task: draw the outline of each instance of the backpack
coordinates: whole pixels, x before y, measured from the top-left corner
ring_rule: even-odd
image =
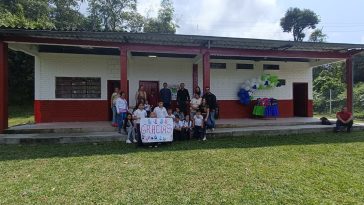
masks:
[[[321,124],[324,125],[331,125],[332,123],[325,117],[321,117],[320,120],[321,120]]]

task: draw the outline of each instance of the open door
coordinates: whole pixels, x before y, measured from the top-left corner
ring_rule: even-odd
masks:
[[[301,117],[308,117],[308,83],[293,83],[293,100],[294,116]]]

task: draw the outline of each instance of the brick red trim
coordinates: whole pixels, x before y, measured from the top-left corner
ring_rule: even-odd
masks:
[[[253,105],[256,104],[254,100],[250,105],[246,106],[247,105],[243,105],[237,100],[220,100],[218,101],[220,112],[220,118],[247,118],[252,117],[251,112],[252,114]],[[293,109],[293,100],[278,100],[278,107],[280,114],[279,118],[280,117],[292,117],[294,116]],[[311,108],[308,110],[312,110],[312,106]]]
[[[346,105],[350,113],[351,112],[353,111],[353,68],[352,59],[351,57],[347,59],[346,60],[346,73],[347,91],[347,96]]]
[[[209,52],[205,52],[203,55],[203,87],[202,89],[204,92],[206,87],[210,87],[210,54]]]
[[[108,110],[110,107],[107,100],[35,100],[34,105],[35,103],[34,109],[35,119],[36,123],[50,122],[54,122],[91,121],[108,121]]]
[[[313,117],[313,100],[308,100],[307,117],[308,116],[309,117]]]
[[[5,132],[3,131],[8,128],[8,44],[2,41],[0,41],[0,133],[1,133]]]
[[[128,90],[127,73],[127,52],[126,48],[122,47],[120,49],[120,75],[120,89],[121,91],[126,93],[126,96],[128,96]]]

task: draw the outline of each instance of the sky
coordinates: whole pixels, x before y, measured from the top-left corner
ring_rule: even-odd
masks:
[[[292,33],[283,33],[279,24],[287,9],[291,7],[297,7],[301,9],[310,9],[320,16],[321,21],[317,27],[322,28],[324,33],[328,35],[327,42],[364,44],[364,0],[259,0],[174,0],[175,18],[178,25],[177,34],[201,35],[250,38],[284,40],[293,40]],[[155,17],[157,14],[160,3],[160,0],[138,0],[138,10],[141,15]],[[85,12],[86,5],[82,5],[81,10]],[[306,32],[307,39],[311,31]]]

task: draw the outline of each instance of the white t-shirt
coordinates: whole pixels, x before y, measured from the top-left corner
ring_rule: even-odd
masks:
[[[157,118],[164,118],[168,115],[167,111],[165,107],[159,108],[161,107],[155,107],[154,110],[155,114],[156,112]]]
[[[165,118],[170,118],[174,119],[175,117],[176,116],[172,114],[170,115],[169,116],[167,112],[167,116],[166,114]]]
[[[198,109],[199,105],[201,105],[202,99],[203,98],[195,99],[197,98],[192,98],[190,102],[192,108],[194,109]]]
[[[115,102],[115,106],[117,111],[117,113],[127,112],[128,110],[128,105],[126,100],[119,97],[120,98],[117,98]]]
[[[140,119],[146,118],[147,114],[147,113],[144,109],[142,110],[138,109],[134,111],[133,116],[137,118],[135,121],[135,123],[139,124],[140,123]]]
[[[202,115],[196,115],[194,116],[195,126],[202,126],[203,124],[203,120],[204,120]]]
[[[192,121],[188,121],[184,120],[182,121],[183,123],[183,127],[191,128],[192,126]]]
[[[174,129],[179,129],[183,127],[183,122],[181,121],[177,122],[174,122]]]

